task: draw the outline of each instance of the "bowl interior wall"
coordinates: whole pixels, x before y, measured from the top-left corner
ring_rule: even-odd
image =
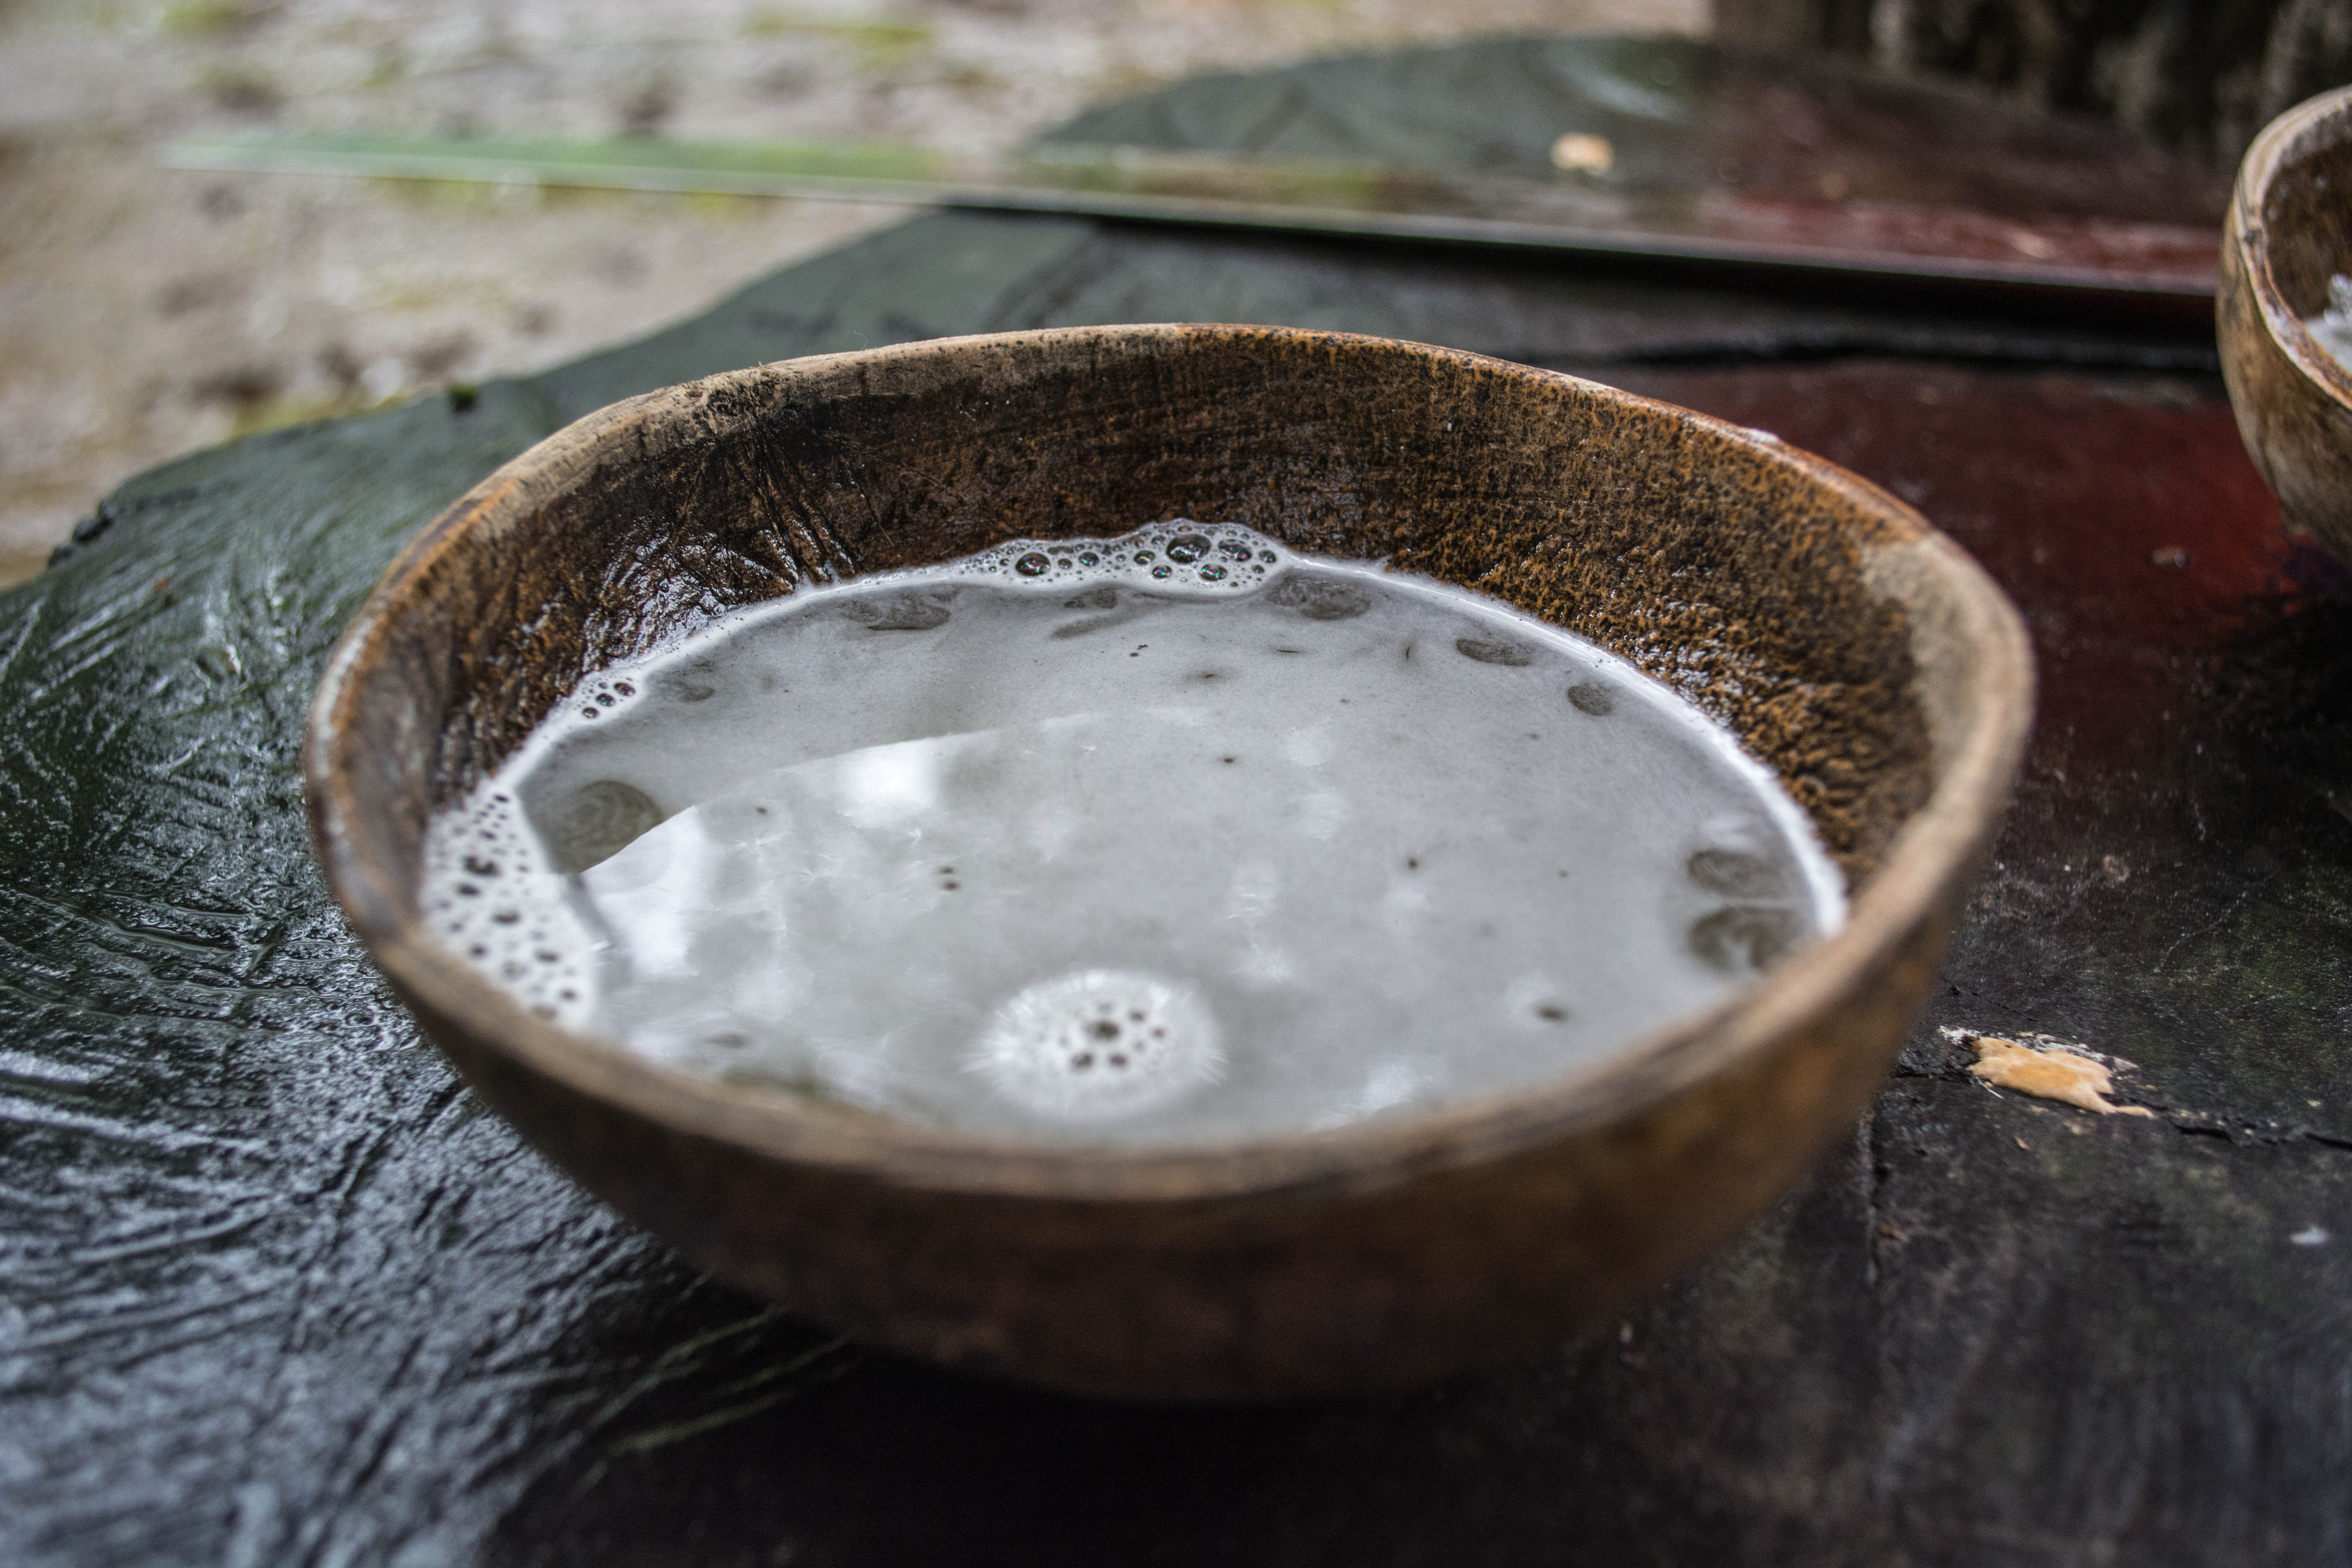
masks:
[[[377,608],[383,648],[337,747],[353,790],[361,858],[394,869],[404,919],[414,919],[418,846],[429,811],[493,770],[589,672],[636,656],[729,610],[844,576],[938,563],[1013,539],[1108,535],[1174,516],[1245,523],[1301,552],[1391,563],[1502,598],[1630,658],[1729,724],[1804,805],[1850,882],[1858,886],[1933,786],[1934,748],[1914,689],[1910,626],[1902,606],[1864,582],[1869,546],[1907,539],[1877,505],[1758,444],[1660,405],[1496,362],[1355,340],[1206,329],[1071,343],[994,339],[744,372],[640,398],[560,435],[522,479],[478,490],[415,550]]]
[[[2267,267],[2281,299],[2298,319],[2309,319],[2327,308],[2331,277],[2352,271],[2352,109],[2326,115],[2307,128],[2284,153],[2262,198]]]

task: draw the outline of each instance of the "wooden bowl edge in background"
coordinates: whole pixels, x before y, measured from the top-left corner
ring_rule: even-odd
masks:
[[[2315,340],[2275,278],[2273,257],[2275,240],[2268,215],[2275,183],[2317,146],[2352,141],[2352,86],[2316,96],[2273,121],[2254,140],[2240,167],[2225,222],[2216,324],[2223,376],[2245,448],[2280,503],[2289,528],[2315,538],[2340,559],[2352,563],[2352,374]]]

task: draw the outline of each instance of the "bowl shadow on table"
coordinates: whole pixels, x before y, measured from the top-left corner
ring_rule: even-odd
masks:
[[[818,1564],[1276,1562],[1556,1562],[1564,1541],[1600,1562],[1727,1559],[1755,1530],[1727,1515],[1695,1461],[1710,1449],[1781,1448],[1801,1468],[1810,1443],[1780,1444],[1776,1313],[1730,1327],[1708,1321],[1709,1278],[1746,1272],[1798,1241],[1790,1231],[1847,1226],[1837,1196],[1807,1190],[1691,1280],[1612,1324],[1498,1370],[1410,1394],[1223,1406],[1118,1404],[1024,1388],[853,1345],[732,1292],[704,1288],[664,1316],[663,1341],[697,1347],[684,1362],[615,1329],[582,1352],[590,1360],[668,1366],[638,1381],[502,1519],[487,1558],[514,1567],[572,1563]],[[1654,1362],[1705,1372],[1645,1394],[1643,1370]]]

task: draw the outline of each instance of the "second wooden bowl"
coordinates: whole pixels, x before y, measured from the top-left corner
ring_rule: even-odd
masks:
[[[2225,380],[2245,446],[2282,505],[2289,527],[2314,536],[2341,560],[2352,563],[2352,371],[2327,351],[2305,324],[2327,308],[2333,277],[2352,272],[2352,87],[2310,99],[2265,127],[2242,161],[2227,221],[2216,323]]]

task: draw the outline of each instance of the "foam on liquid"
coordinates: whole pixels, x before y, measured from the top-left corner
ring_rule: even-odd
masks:
[[[1843,917],[1840,882],[1799,810],[1719,725],[1596,647],[1466,592],[1363,566],[1299,559],[1242,527],[1174,521],[1106,542],[1015,542],[948,566],[795,593],[593,679],[469,798],[429,825],[424,901],[431,928],[481,972],[539,1013],[681,1068],[815,1092],[899,1116],[1032,1140],[1195,1144],[1321,1128],[1528,1087],[1601,1061],[1647,1030],[1715,1003]]]

